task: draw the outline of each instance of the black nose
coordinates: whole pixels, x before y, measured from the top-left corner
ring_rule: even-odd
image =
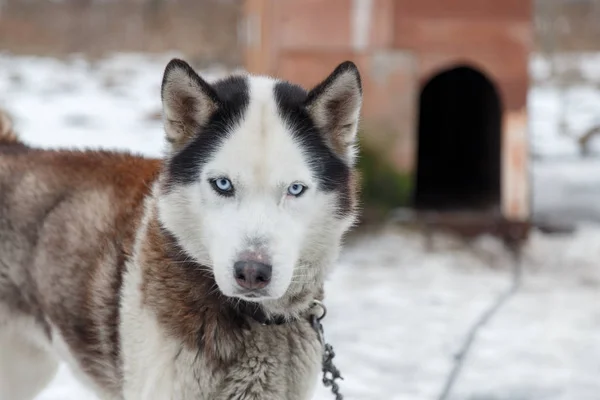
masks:
[[[234,264],[234,272],[237,283],[242,287],[246,289],[260,289],[266,287],[270,282],[272,274],[272,266],[256,261],[239,261]]]

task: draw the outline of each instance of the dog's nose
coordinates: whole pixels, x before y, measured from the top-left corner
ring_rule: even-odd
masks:
[[[237,261],[234,265],[234,273],[237,283],[242,287],[246,289],[261,289],[267,286],[271,280],[272,272],[272,267],[273,266],[256,261]]]

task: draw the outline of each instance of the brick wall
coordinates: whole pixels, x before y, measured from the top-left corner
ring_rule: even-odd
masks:
[[[252,72],[278,75],[310,87],[326,77],[338,63],[348,59],[353,60],[361,70],[364,91],[363,128],[366,133],[363,139],[402,173],[412,176],[416,163],[418,101],[421,88],[430,78],[447,69],[466,64],[482,72],[497,89],[503,106],[503,121],[514,121],[503,125],[502,144],[511,150],[503,155],[502,208],[506,216],[521,219],[528,215],[526,135],[526,100],[529,83],[528,60],[532,45],[533,4],[530,0],[245,0],[247,39],[245,46],[245,66]],[[516,164],[515,159],[526,160]]]

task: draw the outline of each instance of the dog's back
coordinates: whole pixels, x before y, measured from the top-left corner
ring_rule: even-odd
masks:
[[[8,115],[0,109],[0,154],[16,153],[18,151],[25,151],[27,148],[19,139],[13,129],[13,125],[12,121]]]
[[[107,321],[118,321],[118,298],[113,295],[120,288],[122,269],[132,246],[136,227],[142,212],[142,202],[159,170],[159,162],[123,153],[57,151],[34,149],[19,141],[6,114],[0,113],[0,400],[15,400],[28,399],[52,377],[56,368],[55,351],[67,353],[62,355],[96,378],[95,384],[118,388],[119,372],[117,325]],[[27,377],[29,385],[18,384],[13,377]],[[76,353],[69,352],[67,348],[77,349]]]

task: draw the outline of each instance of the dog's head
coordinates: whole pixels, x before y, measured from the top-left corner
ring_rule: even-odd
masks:
[[[264,77],[241,75],[210,83],[198,76],[190,66],[181,60],[172,60],[166,68],[162,84],[162,97],[165,129],[170,149],[161,180],[161,190],[158,200],[160,221],[176,238],[186,253],[196,261],[211,268],[220,291],[227,296],[242,298],[251,301],[267,301],[298,293],[321,284],[325,270],[335,259],[343,235],[354,222],[356,210],[356,194],[354,168],[357,127],[362,96],[360,78],[356,67],[351,61],[339,65],[330,76],[310,91],[289,83]]]

